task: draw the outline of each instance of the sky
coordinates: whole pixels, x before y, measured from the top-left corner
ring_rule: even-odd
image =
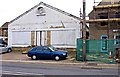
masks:
[[[40,3],[41,2],[43,2],[57,8],[69,13],[74,15],[78,17],[80,16],[80,7],[81,9],[83,8],[82,5],[83,7],[82,2],[84,0],[0,0],[0,26],[1,26],[6,22],[8,22],[12,20],[23,13],[31,8],[36,5]],[[94,3],[94,0],[86,0],[86,12],[87,14],[92,11]],[[95,0],[96,2],[100,2],[102,0]]]

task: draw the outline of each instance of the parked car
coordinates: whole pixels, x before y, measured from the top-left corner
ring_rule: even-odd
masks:
[[[0,44],[7,45],[8,45],[7,42],[4,41],[5,38],[1,37],[0,38]]]
[[[3,39],[6,37],[0,37],[0,53],[9,52],[13,51],[12,50],[12,48],[8,46],[7,41],[6,43]]]
[[[0,44],[0,53],[11,52],[12,50],[12,48],[4,44]]]
[[[34,60],[37,59],[52,59],[57,60],[57,61],[62,59],[66,59],[66,58],[68,54],[68,52],[66,51],[60,50],[56,50],[52,47],[46,46],[38,46],[34,47],[28,51],[28,57],[30,57]]]

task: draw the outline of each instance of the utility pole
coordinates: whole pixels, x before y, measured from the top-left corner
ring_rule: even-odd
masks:
[[[86,0],[83,0],[83,61],[86,61]]]

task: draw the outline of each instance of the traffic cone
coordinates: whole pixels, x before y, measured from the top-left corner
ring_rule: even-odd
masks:
[[[110,50],[109,54],[109,58],[112,58],[112,52]]]

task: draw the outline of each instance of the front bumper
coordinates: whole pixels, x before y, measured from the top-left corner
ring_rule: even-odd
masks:
[[[27,54],[28,57],[32,57],[32,54]]]

